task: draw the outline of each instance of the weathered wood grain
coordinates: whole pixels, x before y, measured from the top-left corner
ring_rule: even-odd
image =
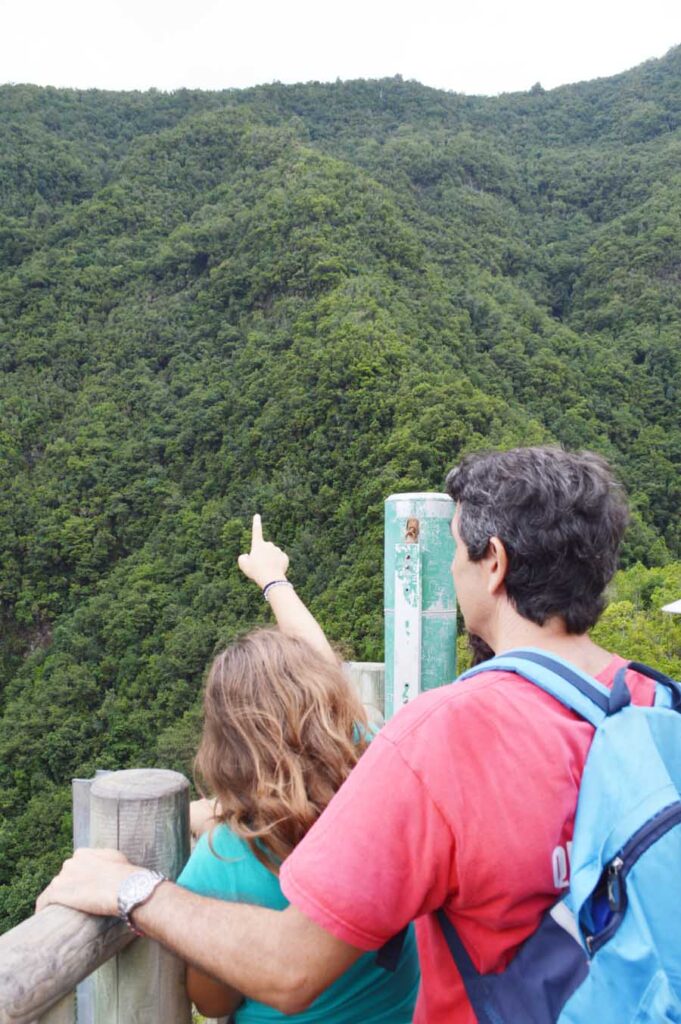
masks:
[[[64,907],[51,906],[0,937],[0,1024],[32,1024],[73,990],[82,979],[130,943],[132,936],[124,924],[117,919],[92,917]]]
[[[132,862],[161,871],[172,879],[177,877],[189,854],[189,787],[186,779],[178,773],[158,770],[129,770],[98,777],[91,787],[91,841],[93,846],[114,847],[125,853]],[[169,952],[150,940],[140,939],[99,970],[95,978],[94,1000],[96,1024],[190,1024],[191,1013],[184,982],[184,964]]]
[[[76,993],[72,992],[64,997],[50,1010],[40,1018],[39,1024],[76,1024]]]
[[[115,918],[92,917],[64,907],[51,906],[0,937],[0,1024],[73,1024],[72,992],[80,981],[101,965],[106,965],[97,974],[96,1024],[189,1024],[191,1015],[184,985],[184,964],[149,940],[135,940],[126,925]],[[177,773],[158,770],[131,770],[99,776],[91,785],[91,845],[122,849],[133,862],[159,870],[174,879],[183,866],[189,851],[188,781]]]
[[[343,669],[354,685],[364,705],[370,724],[380,727],[384,723],[385,692],[385,667],[383,663],[369,662],[343,662]]]

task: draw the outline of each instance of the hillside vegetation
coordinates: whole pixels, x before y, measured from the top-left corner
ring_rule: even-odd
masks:
[[[103,93],[7,86],[0,88],[0,666],[0,921],[4,928],[20,921],[70,845],[70,777],[136,764],[188,768],[198,723],[197,702],[203,671],[214,649],[264,616],[261,598],[239,576],[235,558],[247,543],[250,514],[260,510],[269,533],[291,553],[294,580],[334,640],[359,660],[382,658],[382,505],[392,491],[440,489],[445,472],[463,453],[483,447],[556,441],[599,450],[611,460],[630,492],[634,514],[611,604],[598,628],[599,641],[681,675],[681,627],[656,609],[681,595],[681,426],[681,50],[608,80],[492,98],[463,97],[396,79],[292,86],[274,85],[237,92]]]

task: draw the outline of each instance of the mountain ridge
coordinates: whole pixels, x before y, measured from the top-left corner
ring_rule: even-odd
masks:
[[[601,82],[492,98],[458,97],[397,79],[308,86],[262,86],[236,93],[119,94],[0,86],[0,550],[0,917],[4,928],[21,918],[69,845],[69,778],[141,763],[189,769],[202,673],[214,649],[262,618],[262,602],[239,575],[235,558],[247,543],[250,513],[261,511],[268,533],[291,552],[294,581],[336,642],[356,658],[382,657],[382,502],[395,491],[440,489],[445,471],[467,450],[546,442],[596,448],[610,459],[631,493],[634,518],[600,640],[628,655],[643,650],[662,668],[681,672],[679,629],[655,613],[655,600],[678,598],[681,435],[678,429],[681,227],[678,157],[681,150],[681,47],[667,57]]]

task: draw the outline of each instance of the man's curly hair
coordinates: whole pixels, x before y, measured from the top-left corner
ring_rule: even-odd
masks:
[[[629,517],[625,495],[605,459],[591,452],[569,452],[559,447],[535,447],[468,455],[447,475],[446,490],[459,506],[458,530],[472,561],[479,561],[486,554],[491,536],[502,540],[509,560],[505,584],[507,594],[520,615],[540,625],[556,615],[562,618],[569,633],[582,634],[595,624],[604,607],[604,590],[616,570],[620,542]]]

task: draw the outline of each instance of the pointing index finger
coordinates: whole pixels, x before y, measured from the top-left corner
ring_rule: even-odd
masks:
[[[258,542],[262,542],[263,538],[261,517],[259,513],[253,516],[252,529],[252,545]]]

